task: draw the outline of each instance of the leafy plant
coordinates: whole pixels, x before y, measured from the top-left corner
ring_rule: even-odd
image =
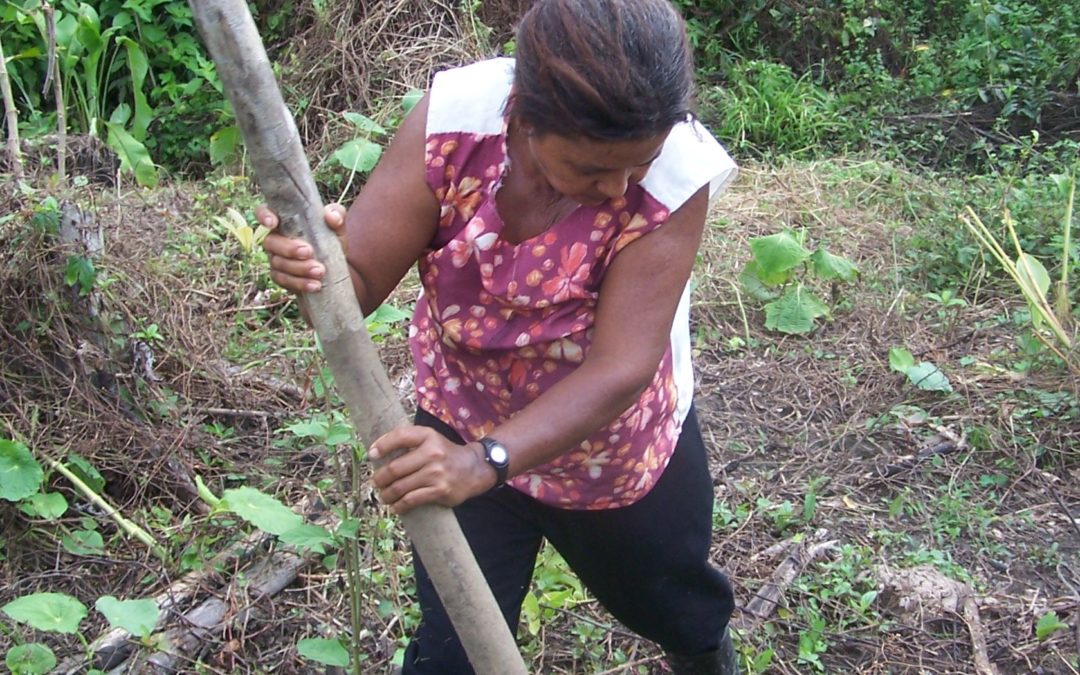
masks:
[[[1068,630],[1068,625],[1062,622],[1054,611],[1049,611],[1041,616],[1038,621],[1035,628],[1036,637],[1041,641],[1045,640],[1059,631]]]
[[[831,308],[806,283],[813,279],[830,283],[835,298],[840,282],[854,282],[858,276],[858,270],[853,263],[820,247],[811,252],[804,246],[805,233],[786,230],[780,233],[752,239],[750,245],[753,257],[744,267],[739,280],[749,295],[764,303],[767,328],[790,334],[804,334],[813,331],[816,320],[831,315]]]
[[[918,388],[929,391],[953,392],[953,388],[946,375],[934,364],[923,361],[917,362],[909,350],[898,347],[889,350],[889,357],[890,369],[907,375],[909,381]]]
[[[1018,238],[1012,217],[1007,209],[1004,214],[1004,222],[1016,255],[1015,262],[995,236],[970,207],[960,216],[968,230],[1001,266],[1012,280],[1028,305],[1035,336],[1076,373],[1080,373],[1080,360],[1070,352],[1073,346],[1073,337],[1067,328],[1072,320],[1069,296],[1069,275],[1071,251],[1071,232],[1076,183],[1075,174],[1067,177],[1061,176],[1057,181],[1064,198],[1065,206],[1062,220],[1061,257],[1061,276],[1055,286],[1054,301],[1050,301],[1051,279],[1049,273],[1038,259],[1024,251]]]

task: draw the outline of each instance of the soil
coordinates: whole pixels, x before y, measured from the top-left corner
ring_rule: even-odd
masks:
[[[925,299],[904,268],[914,260],[904,249],[912,225],[872,182],[843,183],[844,161],[825,166],[747,167],[733,190],[715,206],[698,269],[693,314],[698,380],[696,407],[711,449],[718,510],[712,559],[730,575],[743,609],[794,553],[821,544],[764,616],[736,613],[737,643],[771,673],[977,673],[978,643],[1000,673],[1075,673],[1080,635],[1080,415],[1075,378],[1048,363],[1018,374],[1016,345],[1015,299],[988,286],[965,306],[943,309]],[[89,605],[102,594],[143,598],[160,592],[235,541],[245,530],[237,521],[211,515],[196,493],[195,477],[219,489],[249,483],[321,513],[342,480],[325,448],[288,446],[280,427],[326,409],[318,357],[290,299],[265,288],[258,269],[211,220],[251,186],[209,183],[165,187],[149,193],[78,188],[69,193],[105,233],[96,296],[80,297],[64,283],[66,259],[79,251],[29,227],[43,193],[3,188],[0,227],[0,428],[44,457],[83,456],[106,478],[105,497],[125,514],[134,515],[177,555],[166,566],[53,474],[47,488],[64,494],[72,508],[57,525],[26,517],[14,504],[0,501],[1,603],[39,589],[70,593]],[[202,639],[177,667],[180,672],[323,672],[297,654],[296,640],[349,630],[341,567],[315,560],[274,597],[256,597],[228,580],[251,574],[270,546],[265,541],[252,553],[232,560],[198,580],[196,597],[218,596],[243,620]],[[838,291],[833,316],[807,337],[766,332],[762,309],[736,290],[749,239],[784,227],[806,228],[809,243],[822,242],[860,265],[861,281]],[[522,638],[535,673],[667,673],[662,655],[588,602],[550,612],[538,634]],[[361,619],[366,672],[385,672],[416,614],[394,610],[409,603],[409,552],[388,515],[365,493],[361,548],[371,585]],[[889,367],[888,350],[898,345],[940,366],[952,380],[954,394],[921,391]],[[951,580],[956,597],[971,597],[979,620],[917,584],[891,585],[886,571],[922,565]],[[410,389],[408,351],[400,328],[382,338],[383,359],[406,398]],[[106,539],[99,554],[73,555],[59,540],[89,518]],[[1035,625],[1050,610],[1068,627],[1040,640]],[[73,637],[46,638],[60,657],[78,657],[81,650]],[[106,628],[93,610],[82,628],[91,639]],[[33,634],[0,632],[0,653]],[[189,599],[167,614],[167,625],[178,626]],[[416,290],[408,283],[392,301],[405,306]],[[131,337],[154,323],[163,339]],[[585,650],[580,626],[598,627]]]

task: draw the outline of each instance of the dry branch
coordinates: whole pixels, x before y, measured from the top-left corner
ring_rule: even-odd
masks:
[[[327,269],[325,289],[301,297],[311,318],[358,436],[368,445],[391,428],[405,424],[408,420],[366,330],[339,242],[323,221],[323,206],[308,165],[293,118],[285,106],[257,30],[245,3],[238,0],[190,0],[195,22],[215,62],[245,140],[263,194],[280,219],[282,231],[291,236],[303,235]],[[451,510],[428,504],[401,517],[404,526],[425,565],[476,672],[483,674],[527,673],[510,631]]]
[[[213,558],[200,570],[193,571],[183,576],[153,598],[163,617],[170,610],[186,603],[202,590],[220,583],[218,570],[233,567],[249,559],[270,539],[271,535],[257,531],[249,535]],[[96,665],[100,668],[116,668],[128,657],[132,648],[130,642],[132,634],[121,629],[112,629],[91,642],[88,650],[95,655]],[[68,675],[84,672],[85,664],[82,659],[67,659],[54,672]]]
[[[303,556],[289,550],[281,550],[262,560],[255,570],[248,572],[242,581],[236,579],[217,597],[209,598],[183,616],[183,625],[167,631],[164,644],[168,645],[167,651],[160,651],[148,657],[146,666],[134,672],[167,673],[177,672],[181,665],[189,663],[188,655],[198,653],[210,639],[224,631],[228,624],[243,624],[248,618],[259,600],[275,595],[293,582],[302,568],[314,561],[315,556]],[[231,611],[239,604],[240,611]],[[129,668],[118,672],[128,672]]]
[[[785,558],[766,582],[746,605],[734,623],[738,630],[748,633],[754,633],[777,607],[784,593],[806,566],[837,545],[837,540],[825,540],[829,533],[822,528],[800,543],[792,543]]]

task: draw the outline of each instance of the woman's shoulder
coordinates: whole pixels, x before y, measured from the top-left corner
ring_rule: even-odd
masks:
[[[640,185],[669,211],[677,210],[704,185],[709,185],[709,197],[712,201],[733,181],[737,173],[737,166],[723,147],[698,120],[689,120],[675,126],[666,140],[662,152]]]
[[[497,58],[439,72],[434,77],[429,97],[429,108],[426,134],[464,133],[497,135],[502,133],[504,128],[504,114],[513,81],[514,61],[508,58]]]

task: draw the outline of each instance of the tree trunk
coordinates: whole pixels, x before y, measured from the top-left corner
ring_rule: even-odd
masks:
[[[322,291],[302,297],[358,436],[366,445],[391,428],[407,423],[406,416],[367,333],[342,250],[335,235],[323,223],[323,202],[318,194],[292,116],[286,109],[256,28],[243,0],[189,0],[199,32],[205,41],[232,104],[261,189],[270,207],[278,214],[284,234],[305,237],[327,270]],[[404,526],[425,565],[476,672],[485,675],[513,675],[527,672],[511,633],[451,510],[430,504],[413,510],[401,518]]]
[[[12,94],[10,82],[6,65],[6,58],[1,42],[0,44],[0,95],[3,101],[7,130],[7,146],[11,173],[16,180],[22,179],[23,170],[17,124],[17,112]]]

